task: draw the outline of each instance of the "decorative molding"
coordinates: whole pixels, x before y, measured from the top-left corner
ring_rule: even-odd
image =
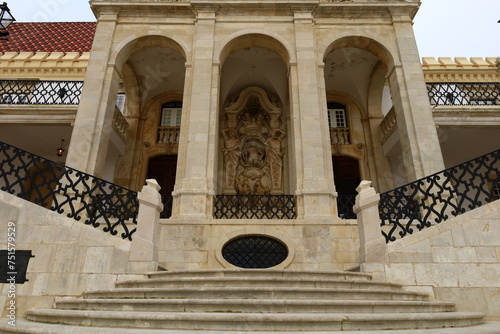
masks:
[[[449,57],[441,57],[437,58],[425,57],[422,60],[422,68],[424,72],[425,81],[429,83],[436,82],[500,82],[500,73],[497,72],[496,61],[497,58],[493,57],[484,58],[478,57],[472,57],[468,59],[464,57],[457,57],[453,59]]]
[[[235,95],[230,97],[230,104],[225,110],[224,126],[221,133],[224,142],[223,155],[225,173],[223,194],[256,195],[283,194],[283,173],[284,139],[287,134],[281,119],[282,111],[277,105],[278,97],[274,95],[269,98],[263,89],[256,87],[248,87],[241,92],[239,97]]]
[[[69,76],[74,76],[73,79],[77,78],[82,79],[85,77],[90,56],[90,52],[78,53],[80,52],[39,52],[35,53],[31,52],[6,52],[0,54],[0,74],[4,79],[11,78],[27,77],[43,79],[58,77],[64,77],[66,81]]]

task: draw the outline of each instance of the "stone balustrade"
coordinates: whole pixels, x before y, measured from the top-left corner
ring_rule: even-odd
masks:
[[[392,134],[397,128],[397,123],[396,114],[393,107],[385,117],[380,124],[380,126],[382,133],[382,142],[385,143],[385,142]]]
[[[127,131],[129,125],[128,122],[116,105],[115,107],[112,124],[113,124],[113,128],[116,132],[121,138],[123,140],[125,140],[126,131]]]

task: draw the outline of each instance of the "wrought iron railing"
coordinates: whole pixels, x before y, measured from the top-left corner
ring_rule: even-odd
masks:
[[[466,106],[477,106],[500,105],[500,83],[480,83],[477,82],[473,83],[427,83],[427,88],[431,104],[431,105]]]
[[[169,218],[172,216],[173,196],[171,195],[163,195],[162,193],[161,197],[163,206],[163,210],[160,214],[160,218],[165,219]]]
[[[85,224],[90,225],[96,228],[102,225],[104,231],[115,235],[119,233],[122,238],[131,240],[136,229],[138,208],[137,193],[133,191],[114,184],[17,148],[0,141],[0,190],[7,192],[61,214],[79,221],[83,218]]]
[[[291,195],[216,195],[214,205],[214,217],[217,219],[292,219],[296,218],[295,200],[295,196]]]
[[[343,219],[356,219],[356,215],[354,214],[353,209],[355,202],[356,195],[338,195],[337,199],[337,203],[338,213],[339,217]]]
[[[24,104],[47,105],[78,105],[80,102],[80,97],[82,93],[83,85],[84,81],[51,81],[29,80],[0,80],[0,104]]]
[[[385,237],[387,242],[392,242],[407,235],[431,226],[474,209],[499,198],[500,180],[500,149],[495,151],[405,185],[380,195],[379,211],[382,222],[382,233]]]

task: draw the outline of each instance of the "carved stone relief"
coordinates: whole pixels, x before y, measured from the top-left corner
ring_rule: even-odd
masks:
[[[263,89],[256,87],[250,87],[242,91],[238,99],[234,97],[230,98],[230,105],[226,109],[224,126],[222,132],[224,144],[223,152],[224,172],[224,186],[223,193],[228,194],[256,195],[283,194],[283,172],[284,140],[286,133],[281,120],[281,109],[277,106],[277,98],[271,98],[272,103]]]

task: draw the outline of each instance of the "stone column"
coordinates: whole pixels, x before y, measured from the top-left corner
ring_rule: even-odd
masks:
[[[132,236],[132,241],[129,256],[129,262],[128,267],[130,272],[139,273],[145,273],[158,270],[158,244],[157,244],[159,225],[160,214],[163,209],[163,205],[161,201],[161,196],[159,193],[160,187],[155,179],[148,179],[141,192],[138,193],[139,207],[136,232]]]
[[[331,165],[331,153],[327,117],[320,102],[321,95],[319,91],[321,86],[316,55],[313,17],[311,8],[297,8],[294,14],[295,35],[297,51],[297,61],[296,68],[292,67],[290,75],[297,78],[291,78],[291,82],[296,82],[298,88],[294,90],[294,94],[298,94],[298,99],[293,99],[293,118],[299,119],[297,123],[294,122],[294,129],[299,137],[295,144],[298,148],[295,153],[303,155],[295,158],[298,177],[303,176],[297,183],[297,194],[299,198],[299,217],[304,218],[330,218],[336,215],[336,208],[332,169],[327,168]]]
[[[185,97],[188,101],[189,110],[187,110],[188,117],[182,119],[188,136],[180,150],[185,147],[185,154],[179,157],[178,170],[182,175],[177,180],[173,195],[176,202],[173,217],[200,218],[209,218],[212,214],[212,202],[209,193],[208,175],[214,174],[207,170],[210,162],[209,155],[213,150],[210,145],[215,145],[214,140],[210,141],[210,116],[213,112],[212,96],[211,92],[213,69],[213,55],[215,27],[215,7],[196,6],[197,14],[192,68],[189,72],[189,77],[185,84],[190,87],[184,90],[190,92],[189,96]],[[213,170],[213,164],[209,165]]]
[[[357,215],[359,238],[360,245],[359,250],[359,258],[360,264],[379,263],[388,263],[388,253],[385,239],[381,232],[381,221],[379,216],[378,204],[381,196],[371,186],[371,181],[362,181],[356,190],[358,193],[353,211]]]
[[[411,18],[406,14],[399,14],[393,13],[393,23],[399,54],[399,62],[389,72],[388,77],[398,125],[398,131],[407,181],[409,182],[444,169],[444,164],[437,132],[434,122],[422,68],[413,31]]]
[[[96,176],[102,176],[106,158],[110,134],[112,130],[112,120],[115,107],[115,98],[118,88],[120,75],[114,66],[108,66],[108,62],[112,49],[112,42],[117,19],[117,14],[102,14],[97,25],[93,46],[80,103],[75,121],[66,161],[69,166]]]

